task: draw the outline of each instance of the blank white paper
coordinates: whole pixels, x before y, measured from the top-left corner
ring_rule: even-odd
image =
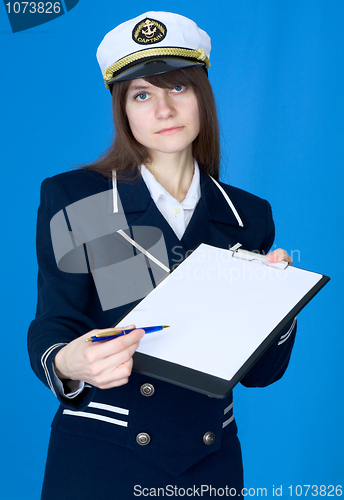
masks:
[[[322,275],[292,267],[282,270],[267,266],[258,261],[249,262],[233,256],[231,251],[202,244],[122,320],[119,326],[134,324],[138,327],[161,325],[169,325],[170,329],[145,335],[140,344],[138,352],[171,362],[227,380],[231,380],[240,368],[279,323],[320,279]]]

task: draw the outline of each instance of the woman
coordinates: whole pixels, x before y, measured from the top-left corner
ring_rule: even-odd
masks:
[[[43,182],[37,229],[37,249],[39,266],[37,314],[29,329],[29,351],[33,368],[42,381],[53,390],[61,404],[53,422],[42,497],[49,500],[111,498],[129,499],[138,496],[159,495],[215,496],[210,487],[227,492],[226,496],[240,496],[243,485],[242,463],[231,394],[222,401],[132,372],[132,358],[144,333],[138,329],[125,336],[101,343],[86,343],[86,339],[97,332],[110,330],[155,284],[152,269],[145,270],[152,280],[134,280],[130,268],[136,268],[137,244],[146,249],[160,240],[166,252],[165,267],[171,269],[201,242],[227,249],[239,241],[247,249],[267,253],[274,240],[274,228],[270,206],[267,202],[241,190],[219,183],[219,143],[215,104],[207,75],[211,39],[191,21],[179,15],[161,12],[149,12],[117,27],[104,38],[97,54],[107,86],[112,94],[116,139],[107,154],[89,167],[56,176]],[[268,350],[241,381],[246,386],[265,386],[279,379],[287,367],[295,333],[294,322]],[[291,260],[280,248],[266,256],[270,261]]]

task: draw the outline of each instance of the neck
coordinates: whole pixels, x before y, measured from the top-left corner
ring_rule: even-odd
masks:
[[[149,164],[148,161],[145,165],[149,171],[153,174],[156,179],[172,196],[180,202],[184,200],[191,184],[194,172],[194,163],[191,150],[191,148],[178,153],[167,154],[154,151],[154,157],[151,153],[152,160]]]

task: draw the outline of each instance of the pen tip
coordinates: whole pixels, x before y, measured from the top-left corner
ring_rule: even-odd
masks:
[[[163,325],[162,328],[164,329],[169,328],[169,326]]]

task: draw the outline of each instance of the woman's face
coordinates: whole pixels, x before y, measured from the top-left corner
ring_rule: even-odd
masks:
[[[154,151],[170,154],[183,151],[188,148],[192,149],[192,143],[198,135],[200,130],[200,119],[197,98],[192,88],[177,86],[172,89],[159,88],[142,79],[132,80],[126,96],[126,111],[130,127],[134,137],[141,144],[146,147],[154,159]]]

